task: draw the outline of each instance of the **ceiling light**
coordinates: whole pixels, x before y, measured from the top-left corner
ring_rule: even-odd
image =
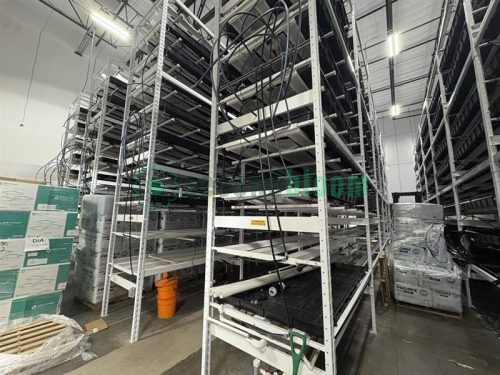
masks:
[[[122,39],[126,40],[130,40],[130,35],[128,31],[124,28],[119,25],[115,22],[109,19],[101,13],[92,10],[91,14],[91,18],[98,24]]]
[[[123,75],[119,72],[114,76],[118,79],[126,84],[128,84],[128,79]]]
[[[391,117],[395,117],[399,115],[401,112],[401,106],[398,104],[391,106],[389,111],[391,116]]]
[[[387,42],[387,53],[389,58],[398,55],[400,52],[399,34],[397,33],[391,33],[393,34],[388,35]]]

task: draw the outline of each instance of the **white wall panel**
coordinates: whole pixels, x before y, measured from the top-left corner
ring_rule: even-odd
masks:
[[[69,106],[83,88],[87,71],[89,65],[88,48],[83,58],[73,52],[84,35],[83,31],[54,12],[50,16],[46,30],[42,35],[23,127],[20,126],[22,119],[35,52],[39,33],[49,13],[49,8],[37,1],[25,0],[8,1],[0,0],[0,138],[2,142],[0,149],[0,176],[34,179],[38,169],[59,153],[61,146],[62,127],[67,117]],[[110,55],[117,57],[116,51],[102,43],[94,50],[93,57],[99,54],[96,70],[106,63]],[[91,72],[94,59],[89,66]],[[87,89],[91,78],[88,78]]]
[[[419,115],[401,118],[394,120],[392,118],[386,117],[379,119],[380,127],[382,134],[386,159],[387,169],[387,175],[389,192],[416,191],[416,180],[413,161],[414,157],[414,150],[416,138]]]

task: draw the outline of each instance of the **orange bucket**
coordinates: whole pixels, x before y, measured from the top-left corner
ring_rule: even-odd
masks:
[[[174,296],[174,297],[166,299],[161,299],[157,297],[157,317],[160,319],[166,319],[171,318],[175,315],[177,299],[177,296]]]
[[[161,279],[155,282],[155,285],[157,289],[157,314],[158,318],[163,319],[170,318],[174,316],[176,308],[177,299],[179,294],[178,289],[178,277],[172,277],[168,278],[168,273],[163,273]]]

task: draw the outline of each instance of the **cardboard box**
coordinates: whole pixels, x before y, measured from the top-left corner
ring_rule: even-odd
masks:
[[[393,224],[393,228],[398,238],[404,235],[415,237],[420,237],[425,239],[425,236],[429,228],[432,224],[436,224],[443,223],[443,220],[427,219],[407,218],[401,217],[399,218],[394,218]]]
[[[111,230],[112,217],[105,216],[97,217],[99,218],[86,216],[83,213],[80,220],[80,226],[82,230],[90,231],[98,234],[102,234],[109,235]]]
[[[39,295],[11,299],[10,308],[9,320],[13,320],[17,319],[30,317],[42,314],[59,314],[62,300],[62,292],[58,291]]]
[[[37,184],[24,183],[13,181],[0,181],[0,210],[32,211],[38,188]]]
[[[442,205],[422,203],[392,203],[394,217],[416,218],[419,219],[433,219],[442,220],[444,217],[444,211]]]
[[[442,292],[438,291],[433,291],[433,307],[440,310],[448,311],[458,313],[462,313],[462,299],[460,294]]]
[[[49,249],[47,250],[26,251],[22,267],[27,267],[43,265],[70,263],[73,244],[73,237],[64,237],[66,238],[54,239],[49,239]]]
[[[15,181],[0,181],[0,210],[17,210],[22,211],[43,210],[77,212],[80,194],[80,190],[75,188],[61,187],[44,185],[40,185]]]
[[[0,272],[0,300],[11,298],[15,295],[15,291],[19,272],[19,270],[6,270]]]
[[[38,187],[34,205],[34,210],[52,210],[71,212],[77,212],[80,196],[80,189],[74,188],[40,185]]]
[[[0,239],[8,239],[25,238],[26,236],[30,213],[29,211],[6,211],[0,210]]]
[[[400,244],[393,248],[393,256],[395,260],[398,260],[410,262],[414,262],[418,264],[423,263],[426,259],[426,250],[424,247],[409,245],[404,245]]]
[[[407,261],[395,260],[394,263],[394,282],[418,286],[419,277],[418,274],[418,267],[416,263]]]
[[[93,249],[96,252],[107,251],[109,246],[110,238],[110,234],[97,233],[95,232],[82,229],[80,232],[78,243],[81,248]],[[122,242],[122,238],[117,236],[115,243],[119,243]]]
[[[81,210],[82,214],[88,217],[92,217],[96,218],[104,216],[111,217],[113,212],[113,208],[114,196],[110,195],[85,195],[82,200]]]
[[[26,235],[28,237],[40,237],[49,239],[67,237],[73,237],[79,233],[76,229],[78,218],[78,214],[75,212],[72,213],[59,211],[34,211],[30,214],[28,227]]]
[[[432,307],[432,291],[427,288],[400,283],[396,282],[394,290],[395,295],[395,299],[399,301],[417,305],[427,307]]]
[[[98,332],[108,328],[109,327],[107,323],[104,319],[100,318],[92,321],[86,324],[85,325],[85,330],[87,335],[90,335]]]
[[[461,289],[462,279],[459,270],[454,268],[451,270],[446,269],[429,265],[423,266],[419,272],[419,284],[420,286],[447,293],[461,294]]]
[[[4,324],[4,323],[8,322],[10,314],[12,299],[7,299],[3,300],[0,300],[0,324]]]
[[[11,239],[9,240],[0,240],[0,271],[10,270],[22,268],[23,264],[25,255],[25,239]]]
[[[80,287],[78,293],[79,298],[87,302],[92,304],[96,304],[102,302],[104,286],[100,285],[101,286],[95,286],[89,285],[85,283],[80,283]],[[111,284],[110,289],[110,298],[112,299],[121,296],[127,295],[127,291],[119,286]]]
[[[37,295],[65,289],[69,276],[70,266],[69,262],[64,264],[57,264],[37,266],[23,268],[19,270],[14,296],[16,297]]]
[[[76,280],[80,283],[84,283],[88,285],[93,287],[102,286],[105,280],[106,268],[100,270],[94,269],[84,266],[78,266],[75,271]]]

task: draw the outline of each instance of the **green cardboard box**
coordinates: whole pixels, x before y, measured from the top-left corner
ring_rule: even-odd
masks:
[[[30,213],[29,222],[26,234],[28,238],[38,237],[51,239],[55,238],[70,237],[77,235],[79,233],[76,229],[78,218],[78,214],[76,213],[57,211],[34,211]]]
[[[26,237],[27,229],[30,215],[30,211],[14,211],[0,210],[0,239],[9,239],[22,238]]]
[[[34,206],[34,210],[53,210],[70,212],[74,212],[78,211],[78,207],[80,195],[80,190],[75,188],[39,185],[38,188]]]
[[[73,237],[65,237],[67,238],[51,239],[49,241],[49,249],[43,250],[26,251],[24,257],[22,266],[27,267],[45,265],[67,263],[71,262],[71,258],[73,243]]]
[[[0,272],[0,300],[11,298],[14,296],[16,287],[19,270],[6,270]]]
[[[54,291],[65,289],[69,277],[70,265],[68,262],[63,264],[54,264],[37,266],[21,268],[18,274],[14,297],[18,297],[45,294]]]
[[[31,317],[42,314],[59,314],[62,298],[62,294],[61,290],[56,292],[48,293],[40,295],[17,298],[12,299],[10,307],[9,320]]]
[[[80,190],[75,188],[42,185],[13,181],[0,181],[0,210],[8,210],[25,211],[40,210],[63,211],[74,212],[78,210]]]

